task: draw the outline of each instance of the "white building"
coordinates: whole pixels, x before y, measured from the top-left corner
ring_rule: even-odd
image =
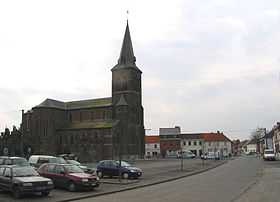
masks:
[[[257,151],[257,140],[255,139],[253,139],[249,141],[246,146],[247,146],[247,152],[245,153],[256,153]]]
[[[190,151],[197,156],[201,156],[202,154],[202,144],[203,140],[201,134],[197,133],[194,133],[190,134],[181,134],[181,147],[183,151]]]
[[[232,141],[223,134],[223,133],[218,132],[216,133],[203,133],[202,136],[203,140],[202,145],[202,151],[203,153],[212,152],[219,153],[217,154],[221,157],[227,157],[232,155]]]
[[[160,156],[160,140],[159,136],[145,136],[145,157],[148,158],[156,158]]]

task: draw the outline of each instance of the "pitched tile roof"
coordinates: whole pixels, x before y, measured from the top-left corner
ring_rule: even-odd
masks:
[[[86,100],[74,101],[70,102],[66,102],[67,109],[77,109],[84,108],[101,107],[108,106],[112,105],[112,98],[110,97],[108,98],[102,98]]]
[[[111,106],[112,104],[112,98],[110,97],[108,98],[102,98],[85,100],[73,101],[68,102],[64,102],[56,100],[51,99],[47,99],[43,102],[35,107],[36,108],[53,108],[67,110],[78,109],[89,108],[98,107],[102,107]]]
[[[222,133],[203,133],[201,134],[203,139],[205,140],[203,141],[228,141],[233,142]]]
[[[145,143],[151,143],[149,144],[154,143],[159,143],[160,139],[160,137],[155,135],[156,136],[145,136]]]

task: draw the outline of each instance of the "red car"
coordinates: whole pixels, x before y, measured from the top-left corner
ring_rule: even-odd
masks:
[[[85,173],[82,169],[75,165],[69,164],[63,164],[48,163],[41,165],[38,170],[39,174],[52,180],[55,186],[55,187],[68,189],[69,191],[73,191],[85,189],[94,189],[94,188],[99,186],[99,178],[96,176],[91,174]]]

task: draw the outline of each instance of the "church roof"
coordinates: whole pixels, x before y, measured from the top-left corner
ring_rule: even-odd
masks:
[[[101,107],[110,106],[112,105],[112,101],[111,97],[109,98],[102,98],[86,100],[74,101],[70,102],[66,102],[67,109],[77,109],[84,108]]]
[[[110,97],[108,98],[102,98],[85,100],[73,101],[68,102],[64,102],[56,100],[50,99],[49,98],[40,104],[34,107],[37,108],[53,108],[67,110],[78,109],[87,108],[100,107],[104,107],[111,106],[112,104],[112,98]]]
[[[40,104],[35,107],[41,108],[42,107],[48,108],[52,108],[65,109],[66,108],[66,104],[63,102],[56,100],[47,98],[46,100],[45,100]]]
[[[132,42],[130,34],[128,22],[127,23],[125,33],[123,40],[122,46],[119,59],[118,60],[118,64],[113,67],[112,70],[112,71],[117,69],[128,68],[133,68],[136,70],[141,72],[138,68],[135,63],[136,62],[136,58],[134,55],[133,49]]]

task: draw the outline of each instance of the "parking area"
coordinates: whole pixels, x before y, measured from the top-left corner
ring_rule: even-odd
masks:
[[[14,199],[9,192],[0,192],[0,201],[6,202],[19,201],[29,202],[32,201],[36,202],[39,201],[48,201],[55,202],[69,200],[76,198],[92,196],[121,190],[138,186],[143,186],[154,183],[179,177],[217,165],[224,161],[207,160],[203,162],[201,159],[183,159],[183,172],[181,169],[182,161],[179,159],[160,159],[158,160],[140,160],[135,162],[135,165],[143,170],[143,175],[140,179],[132,180],[121,180],[120,182],[118,178],[102,178],[101,181],[100,187],[99,187],[92,191],[76,192],[71,192],[64,190],[59,189],[55,189],[51,192],[49,196],[44,197],[33,195],[26,196],[21,199]]]

